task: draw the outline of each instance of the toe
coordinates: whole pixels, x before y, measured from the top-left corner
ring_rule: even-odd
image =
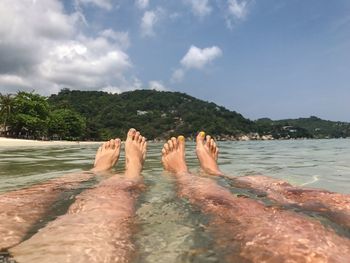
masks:
[[[139,141],[140,136],[140,132],[138,131],[135,132],[134,140],[137,142]]]
[[[213,147],[213,151],[215,152],[216,147],[217,149],[216,143],[214,140]]]
[[[163,156],[166,155],[167,152],[166,151],[164,147],[163,146],[162,153]]]
[[[128,138],[129,139],[133,139],[135,135],[136,131],[134,128],[131,128],[128,132],[127,136]]]
[[[176,148],[177,150],[178,146],[177,139],[174,137],[172,137],[171,140],[175,150]]]
[[[112,139],[108,142],[110,143],[110,147],[111,149],[115,149],[115,141],[116,140]]]
[[[196,138],[197,143],[202,143],[203,144],[204,143],[205,133],[206,132],[202,131],[200,132],[199,132]]]
[[[211,142],[211,136],[209,135],[206,136],[206,140],[205,144],[210,148]]]
[[[168,140],[168,143],[170,151],[171,151],[175,148],[174,147],[172,140]]]
[[[120,148],[121,142],[122,141],[118,138],[116,138],[115,141],[115,147],[116,149]]]
[[[147,142],[145,142],[142,147],[143,159],[145,160],[147,149]]]
[[[214,156],[215,154],[215,159],[217,160],[219,152],[219,148],[216,148],[215,151]]]
[[[164,147],[166,154],[169,153],[169,149],[170,151],[168,143],[166,143],[165,142]]]
[[[141,144],[143,148],[144,146],[144,145],[146,142],[146,138],[142,136],[141,140]]]
[[[108,147],[109,143],[109,140],[107,143],[106,141],[103,145],[103,149],[107,149],[109,146]]]
[[[177,142],[178,144],[178,148],[182,151],[184,151],[185,147],[185,137],[181,135],[179,136],[178,137]]]
[[[210,147],[211,152],[212,151],[214,146],[214,142],[215,144],[214,139],[211,138],[210,141],[209,145]]]

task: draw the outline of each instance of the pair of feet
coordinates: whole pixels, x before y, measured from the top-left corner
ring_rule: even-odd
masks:
[[[136,175],[140,173],[142,169],[146,154],[147,145],[146,138],[142,136],[139,132],[132,128],[127,132],[127,138],[125,142],[125,151],[126,169],[126,173],[131,173]],[[96,155],[94,165],[93,172],[101,172],[109,170],[117,163],[119,158],[121,147],[121,139],[117,138],[106,142],[98,149]]]
[[[129,130],[125,144],[126,168],[126,173],[140,174],[146,155],[147,141],[139,132],[132,128]],[[165,169],[175,173],[189,172],[185,160],[185,139],[182,135],[177,138],[173,137],[164,145],[162,152],[162,162]],[[209,174],[220,175],[221,173],[217,165],[218,153],[218,148],[214,140],[208,135],[206,137],[204,132],[200,132],[197,136],[196,141],[196,152],[202,169]],[[104,143],[98,150],[96,156],[93,171],[98,172],[109,170],[116,164],[119,158],[121,146],[121,140],[117,138]]]
[[[185,158],[185,139],[182,135],[177,138],[173,137],[164,144],[162,151],[162,162],[165,169],[176,174],[188,173],[188,170]],[[206,137],[204,132],[200,132],[196,138],[196,153],[203,171],[209,174],[216,175],[222,175],[222,173],[219,169],[217,164],[218,154],[219,150],[214,140],[208,134]]]

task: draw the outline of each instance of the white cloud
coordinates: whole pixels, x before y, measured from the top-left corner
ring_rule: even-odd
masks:
[[[0,75],[0,85],[3,86],[7,86],[16,88],[16,87],[20,88],[21,87],[30,87],[30,83],[29,83],[21,77],[16,75],[12,75],[2,74],[4,75]]]
[[[240,2],[237,0],[228,0],[228,3],[229,13],[236,17],[236,18],[241,19],[245,18],[245,17],[247,13],[247,6],[248,2],[246,1],[240,1]]]
[[[231,29],[236,22],[245,19],[248,13],[248,8],[250,0],[228,0],[227,3],[227,7],[228,9],[226,18],[226,22],[227,26]]]
[[[102,91],[113,94],[120,93],[121,93],[121,92],[120,88],[112,86],[108,86],[101,88],[101,92]]]
[[[183,79],[187,70],[194,69],[201,70],[211,62],[221,56],[222,56],[222,52],[220,48],[216,46],[205,48],[202,49],[192,45],[189,49],[185,55],[181,60],[180,63],[182,67],[178,69],[175,70],[172,75],[171,80],[173,82],[181,82]]]
[[[127,32],[117,32],[111,29],[105,29],[107,30],[103,30],[100,34],[101,37],[107,38],[111,40],[116,44],[122,48],[125,49],[127,49],[130,45],[129,33]]]
[[[149,5],[149,0],[136,0],[136,6],[140,9],[146,9]]]
[[[127,32],[117,32],[110,29],[103,30],[96,35],[88,37],[80,32],[80,25],[77,13],[67,14],[61,2],[56,0],[34,1],[10,0],[1,0],[0,5],[0,83],[2,92],[15,92],[20,89],[30,91],[34,89],[39,93],[46,94],[57,92],[60,88],[107,90],[128,90],[141,85],[131,77],[127,77],[132,64],[126,50],[130,43]]]
[[[141,22],[141,32],[142,36],[147,37],[153,36],[155,34],[154,29],[155,24],[159,21],[159,15],[160,15],[158,11],[146,11],[143,16]]]
[[[214,46],[206,48],[201,49],[195,46],[191,46],[186,55],[182,58],[181,63],[184,67],[188,69],[192,68],[201,69],[209,63],[222,55],[222,53],[221,49],[216,46]]]
[[[201,18],[208,15],[212,12],[212,8],[209,4],[209,0],[185,0],[186,3],[190,6],[193,13],[195,15]]]
[[[107,10],[111,10],[113,8],[112,1],[113,0],[75,0],[78,2],[82,4],[90,4],[95,5],[99,7]]]
[[[150,81],[149,84],[149,89],[161,91],[163,91],[167,90],[161,81],[152,80],[154,81]]]

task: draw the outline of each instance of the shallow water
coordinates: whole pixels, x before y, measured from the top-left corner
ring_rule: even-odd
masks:
[[[150,143],[148,153],[143,172],[147,189],[139,198],[137,213],[138,231],[134,239],[139,252],[136,262],[221,262],[220,254],[212,249],[212,238],[205,226],[208,218],[204,216],[195,208],[190,206],[186,200],[177,198],[176,193],[175,183],[171,175],[163,171],[160,161],[160,152],[162,144]],[[322,188],[343,193],[350,193],[350,139],[340,140],[319,140],[273,141],[229,142],[219,142],[220,152],[219,164],[222,170],[229,176],[238,176],[258,173],[283,179],[295,185],[301,185]],[[98,144],[89,146],[53,147],[45,147],[5,148],[0,146],[0,192],[7,192],[69,173],[90,169],[92,164]],[[191,171],[197,172],[198,164],[194,151],[194,144],[189,142],[187,146],[187,161]],[[59,211],[56,215],[48,215],[44,222],[51,220],[57,215],[62,214],[72,201],[70,197],[62,199],[57,206]],[[121,173],[123,169],[124,157],[122,153],[116,172]],[[88,183],[82,184],[82,188],[92,186]],[[238,190],[232,189],[233,193]]]

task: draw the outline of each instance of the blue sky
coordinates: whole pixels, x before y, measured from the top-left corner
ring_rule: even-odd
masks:
[[[14,92],[18,90],[34,90],[45,95],[56,93],[62,88],[116,92],[144,88],[184,92],[201,99],[215,102],[252,119],[267,117],[274,119],[306,117],[313,115],[332,120],[350,121],[350,22],[350,0],[189,0],[72,0],[68,1],[48,0],[2,0],[0,7],[0,92]]]

